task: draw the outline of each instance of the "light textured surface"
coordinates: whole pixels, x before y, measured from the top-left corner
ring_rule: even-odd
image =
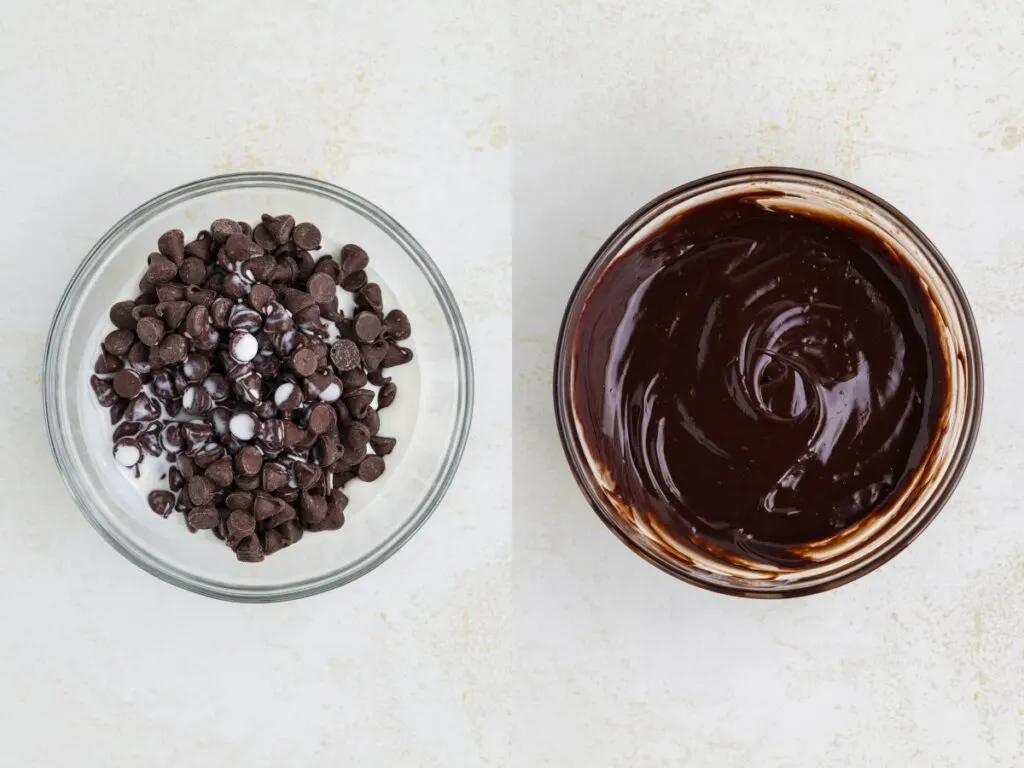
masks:
[[[1024,35],[1018,2],[671,2],[560,2],[520,0],[515,27],[517,75],[514,96],[514,268],[517,315],[517,434],[514,551],[515,764],[530,768],[732,768],[1020,766],[1024,753],[1024,522],[1017,479],[1024,468],[1024,416],[1018,404],[1024,347],[1024,316],[1019,296],[1024,270]],[[910,549],[873,575],[833,593],[791,602],[760,603],[718,597],[677,582],[642,562],[602,527],[567,473],[551,417],[550,372],[556,328],[576,277],[605,237],[631,212],[661,191],[710,172],[750,164],[787,164],[828,171],[870,188],[902,209],[939,245],[961,278],[974,306],[986,354],[987,402],[980,443],[960,490],[940,518]]]
[[[0,766],[168,768],[396,766],[505,766],[510,519],[510,302],[508,277],[510,241],[508,27],[491,3],[450,0],[419,4],[392,2],[45,2],[0,2],[0,187],[6,243],[2,256],[7,292],[0,308],[5,406],[0,417],[0,490],[7,541],[0,559]],[[400,220],[436,259],[462,305],[477,358],[478,394],[475,426],[461,471],[443,505],[406,547],[374,573],[333,593],[283,606],[238,606],[192,596],[151,578],[121,558],[93,532],[71,503],[50,460],[42,426],[39,371],[46,327],[67,275],[97,238],[130,208],[172,186],[221,171],[278,169],[321,177],[361,193]]]

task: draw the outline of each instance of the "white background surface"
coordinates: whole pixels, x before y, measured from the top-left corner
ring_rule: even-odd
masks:
[[[857,0],[849,2],[559,2],[520,0],[516,30],[516,78],[513,114],[515,308],[529,302],[530,312],[516,313],[518,400],[513,563],[517,765],[625,768],[840,767],[1024,766],[1024,515],[1019,476],[1024,463],[1024,412],[1019,405],[1024,347],[1024,29],[1019,2],[928,2]],[[913,546],[879,571],[832,594],[781,603],[758,603],[709,595],[664,576],[627,550],[592,514],[566,471],[553,424],[549,384],[555,332],[568,295],[582,268],[614,227],[648,199],[683,182],[724,168],[783,163],[839,174],[882,195],[914,219],[949,258],[973,303],[986,355],[987,401],[981,436],[972,465],[950,506]]]
[[[1024,33],[1018,2],[559,1],[112,3],[0,2],[0,194],[6,298],[0,305],[6,407],[0,414],[0,486],[6,544],[0,559],[0,765],[61,767],[472,766],[627,768],[766,766],[1019,766],[1024,749],[1024,523],[1015,474],[1024,468],[1024,412],[1016,405],[1024,355],[1024,216]],[[370,576],[329,595],[281,606],[233,606],[195,597],[157,582],[115,555],[75,511],[51,463],[42,430],[39,378],[45,328],[67,274],[101,233],[132,206],[172,185],[218,171],[276,169],[321,176],[368,196],[402,222],[439,262],[462,304],[477,355],[478,396],[474,435],[455,486],[433,519],[400,553]],[[884,196],[911,216],[948,256],[973,302],[986,353],[987,409],[974,461],[951,505],[913,547],[876,573],[831,594],[783,603],[758,603],[707,595],[656,571],[625,549],[590,512],[566,470],[551,417],[550,370],[556,326],[576,276],[607,234],[634,209],[668,187],[723,168],[766,163],[801,165],[844,176]],[[508,356],[514,310],[517,355]]]
[[[508,264],[510,245],[507,29],[482,2],[70,2],[0,0],[0,220],[7,235],[1,256],[6,294],[0,306],[1,372],[7,405],[0,413],[0,494],[8,543],[0,554],[0,767],[179,768],[505,765],[507,718],[501,716],[508,667],[504,642],[509,614],[511,368]],[[130,565],[95,534],[72,504],[51,462],[42,428],[39,373],[46,327],[66,278],[94,241],[129,209],[171,186],[222,171],[272,169],[319,176],[357,191],[399,219],[437,261],[462,305],[476,356],[478,412],[462,469],[442,506],[405,548],[371,575],[332,593],[283,606],[241,606],[215,602],[169,587]]]

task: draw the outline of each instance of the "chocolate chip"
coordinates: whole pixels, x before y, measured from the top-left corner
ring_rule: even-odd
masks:
[[[315,372],[317,367],[317,361],[316,354],[309,349],[303,348],[293,353],[289,360],[291,366],[294,371],[301,376],[308,376]]]
[[[171,453],[177,453],[184,449],[184,442],[181,430],[181,425],[175,422],[166,425],[162,435],[162,444],[165,450]]]
[[[191,242],[184,247],[184,253],[186,258],[193,257],[205,262],[211,259],[211,245],[213,241],[209,232],[204,231],[199,233],[196,239]]]
[[[151,301],[142,302],[143,297],[139,297],[133,310],[132,313],[136,320],[140,320],[146,317],[156,317],[156,313],[155,302]]]
[[[307,418],[307,426],[309,430],[319,435],[327,432],[336,425],[336,414],[334,410],[330,405],[323,403],[318,403],[310,408]]]
[[[255,532],[256,524],[255,518],[250,514],[240,509],[236,509],[229,514],[226,520],[226,526],[230,537],[242,537],[250,535]]]
[[[210,227],[210,232],[214,241],[222,244],[232,235],[241,232],[241,228],[236,221],[229,219],[218,219],[213,221]]]
[[[358,291],[367,284],[368,278],[366,271],[359,270],[345,275],[340,279],[339,284],[346,290],[353,292]]]
[[[365,270],[369,263],[369,259],[366,251],[357,245],[353,244],[347,244],[342,247],[340,255],[340,270],[342,276],[348,276]]]
[[[166,258],[158,254],[150,263],[145,275],[144,279],[150,282],[153,286],[173,280],[177,276],[179,268],[178,264]]]
[[[269,419],[258,424],[256,435],[257,440],[260,445],[267,453],[276,454],[283,450],[284,446],[285,432],[285,423],[279,419]]]
[[[235,491],[228,494],[225,498],[225,505],[230,510],[248,511],[252,508],[254,501],[254,494],[248,491]]]
[[[396,443],[396,439],[388,437],[375,436],[370,439],[369,443],[375,454],[379,456],[387,456],[394,450]]]
[[[316,303],[321,304],[328,302],[335,297],[336,285],[335,281],[328,275],[324,273],[318,273],[311,276],[307,282],[306,286],[306,290],[311,297]]]
[[[172,330],[179,328],[184,320],[191,307],[190,302],[183,300],[178,301],[170,301],[162,302],[156,305],[157,316],[163,320],[166,328]]]
[[[368,310],[378,315],[382,313],[383,305],[382,295],[380,286],[375,283],[368,283],[360,289],[356,295],[355,300],[357,307]]]
[[[366,425],[369,430],[371,435],[376,435],[380,427],[380,418],[376,409],[372,408],[367,408],[361,422]]]
[[[142,317],[138,322],[136,332],[140,341],[148,347],[158,346],[164,337],[165,331],[164,323],[158,318],[154,316]]]
[[[115,442],[113,448],[113,455],[116,462],[126,468],[132,468],[138,465],[142,460],[142,452],[134,438],[128,437],[124,437]]]
[[[202,385],[193,384],[184,391],[182,398],[182,404],[185,412],[192,415],[202,415],[208,413],[214,406],[214,402],[212,397]]]
[[[220,521],[220,516],[215,508],[205,507],[195,507],[190,510],[187,515],[187,520],[189,525],[198,530],[207,530],[216,527]]]
[[[397,385],[390,381],[383,384],[378,392],[377,405],[378,409],[382,409],[391,405],[394,401],[397,394]]]
[[[308,222],[304,222],[295,225],[292,234],[292,239],[298,248],[308,251],[320,249],[321,243],[321,231],[313,224]]]
[[[314,457],[317,463],[322,467],[326,467],[335,463],[342,455],[343,450],[338,444],[336,438],[332,435],[328,434],[320,436],[315,445],[314,452]]]
[[[101,379],[98,375],[93,375],[90,379],[90,384],[95,394],[100,405],[108,408],[115,404],[119,399],[111,380],[107,379]]]
[[[154,457],[158,457],[162,455],[164,451],[162,435],[165,426],[156,420],[147,424],[137,439],[140,446],[145,452]]]
[[[366,386],[368,382],[368,376],[366,371],[362,367],[358,367],[352,370],[344,372],[341,376],[343,387],[346,393]]]
[[[206,335],[193,339],[192,345],[193,349],[199,352],[209,353],[216,349],[220,341],[220,337],[219,332],[212,326],[207,329]]]
[[[265,310],[266,316],[263,327],[267,332],[283,334],[289,331],[293,326],[294,321],[291,316],[279,302],[272,302]]]
[[[126,413],[129,420],[136,421],[152,421],[156,419],[160,416],[160,406],[145,393],[140,393],[130,401]]]
[[[225,456],[225,450],[223,446],[212,443],[207,443],[193,452],[193,460],[197,468],[204,471]]]
[[[227,399],[230,393],[230,386],[225,376],[219,373],[212,373],[203,381],[203,387],[211,396],[215,402],[219,403]]]
[[[363,363],[369,371],[375,370],[382,366],[387,358],[390,346],[388,342],[379,340],[372,343],[359,345],[359,349]]]
[[[412,360],[414,356],[412,350],[408,348],[402,347],[395,343],[390,343],[386,354],[381,363],[381,367],[387,368],[406,364]]]
[[[183,476],[177,466],[171,466],[168,471],[168,485],[170,490],[176,493],[184,487],[185,483]]]
[[[342,440],[346,450],[357,450],[366,446],[371,438],[368,427],[360,422],[350,422],[344,429]]]
[[[283,301],[284,305],[293,315],[316,305],[315,299],[307,292],[294,289],[289,289],[283,293]]]
[[[303,461],[297,461],[293,468],[297,485],[301,490],[308,490],[320,480],[322,476],[322,470]]]
[[[181,367],[180,372],[187,383],[199,383],[205,380],[210,373],[211,365],[211,361],[208,356],[195,352],[189,353]]]
[[[253,494],[252,512],[257,522],[261,522],[270,518],[277,514],[280,506],[278,501],[265,492],[259,491]]]
[[[202,506],[206,505],[213,499],[214,493],[214,487],[212,483],[203,476],[195,475],[187,482],[187,488],[188,498],[194,506]]]
[[[241,400],[250,405],[255,405],[260,402],[262,395],[262,377],[257,373],[253,371],[239,377],[234,382],[233,388],[235,393]]]
[[[272,288],[264,284],[260,283],[253,286],[250,290],[248,298],[249,304],[253,309],[261,312],[271,305],[275,298],[275,294]]]
[[[161,254],[175,263],[180,264],[185,256],[184,232],[179,229],[171,229],[161,235],[158,239],[157,245]]]
[[[198,258],[188,257],[182,263],[178,270],[178,277],[184,284],[192,286],[198,286],[202,284],[206,278],[207,274],[207,268],[205,263]]]
[[[242,299],[246,294],[246,284],[242,277],[236,274],[231,274],[224,278],[223,289],[224,295],[234,301]]]
[[[245,331],[251,333],[255,333],[260,330],[263,323],[263,318],[261,314],[255,310],[238,304],[232,312],[228,322],[229,329],[239,331]]]
[[[307,492],[302,492],[300,496],[299,508],[302,521],[307,524],[320,522],[327,516],[327,502],[325,498],[321,496],[315,496]]]
[[[328,530],[336,530],[341,528],[345,521],[345,517],[344,512],[347,507],[349,500],[347,496],[340,490],[334,490],[329,495],[327,500],[328,506],[326,521],[328,524]]]
[[[232,484],[233,478],[232,459],[224,458],[216,461],[205,469],[204,476],[212,482],[216,486],[220,488],[227,488]]]
[[[382,324],[380,318],[372,312],[366,311],[362,311],[355,316],[353,326],[355,334],[358,340],[369,343],[377,339],[382,330]]]
[[[296,520],[290,520],[276,527],[281,534],[283,540],[287,546],[297,543],[303,536],[303,530]]]
[[[241,562],[246,562],[251,563],[262,562],[265,558],[265,554],[257,536],[252,535],[245,538],[238,543],[234,550],[237,558]]]
[[[156,287],[157,303],[185,300],[185,286],[177,283],[166,283]]]
[[[264,222],[267,231],[274,242],[274,246],[286,243],[289,239],[295,226],[295,219],[290,215],[285,214],[280,216],[273,217],[268,221]]]
[[[318,259],[314,266],[314,274],[327,274],[332,280],[336,284],[341,274],[341,268],[339,263],[329,254],[325,254]]]
[[[115,404],[110,407],[109,412],[110,421],[112,425],[116,425],[124,416],[127,410],[129,401],[119,398]]]
[[[134,332],[137,321],[133,314],[136,302],[127,300],[118,302],[111,306],[109,313],[110,320],[118,329],[130,331]]]
[[[178,364],[186,359],[188,352],[188,344],[184,337],[179,334],[173,333],[166,336],[159,344],[159,354],[164,363],[168,365]]]
[[[297,270],[297,276],[299,280],[305,282],[312,276],[315,266],[315,261],[312,255],[308,251],[300,250],[295,255]]]
[[[150,507],[154,512],[164,518],[168,517],[173,510],[175,498],[173,493],[169,491],[159,490],[154,490],[148,494],[147,500]]]
[[[273,493],[287,486],[289,478],[288,472],[284,466],[277,462],[266,462],[263,467],[262,474],[262,481],[263,489],[268,492]]]
[[[277,500],[277,510],[272,517],[268,518],[265,523],[265,528],[269,529],[280,528],[285,524],[297,518],[297,511],[292,505],[279,498]]]
[[[252,476],[242,475],[235,478],[235,485],[238,489],[246,491],[254,491],[260,487],[260,480],[259,476]]]
[[[180,430],[183,443],[187,451],[194,452],[206,444],[211,438],[213,434],[213,428],[211,424],[200,421],[189,421],[181,423]]]
[[[345,403],[353,417],[358,420],[363,418],[366,410],[374,400],[374,394],[371,390],[365,389],[357,389],[346,393],[343,397]]]
[[[268,251],[273,249],[278,244],[269,231],[268,227],[264,224],[260,224],[253,228],[252,238],[262,249]]]
[[[360,462],[358,469],[358,477],[365,482],[372,482],[379,478],[383,473],[385,469],[385,462],[381,457],[374,455],[369,455]]]
[[[262,537],[263,552],[267,557],[279,551],[286,546],[283,537],[279,531],[273,528],[263,532]]]
[[[141,392],[142,388],[142,383],[140,378],[136,373],[126,370],[122,370],[113,378],[113,388],[117,395],[124,398],[133,398]]]
[[[194,339],[205,335],[210,327],[210,317],[208,307],[201,305],[195,305],[189,309],[185,319],[185,332]]]
[[[242,363],[247,363],[254,359],[258,352],[258,343],[255,337],[251,333],[244,331],[238,331],[232,334],[229,343],[230,354],[235,361]]]
[[[393,309],[385,315],[383,327],[384,332],[389,338],[397,341],[401,341],[409,338],[411,334],[411,325],[406,314],[399,309]]]
[[[140,341],[133,344],[127,356],[127,362],[134,369],[139,372],[143,372],[148,371],[149,365],[148,361],[150,352],[148,347]]]
[[[105,351],[112,355],[121,356],[126,354],[135,342],[136,338],[134,333],[130,331],[121,329],[117,329],[109,333],[104,339],[102,345]]]
[[[330,349],[330,358],[332,363],[337,371],[342,372],[351,370],[355,368],[360,364],[361,358],[359,349],[355,343],[347,339],[343,339],[336,342]]]
[[[335,472],[332,477],[332,483],[335,488],[342,488],[349,482],[357,477],[357,471],[351,468],[347,468],[340,471]]]

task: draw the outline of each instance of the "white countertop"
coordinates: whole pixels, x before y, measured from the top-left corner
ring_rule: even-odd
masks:
[[[0,307],[7,405],[0,417],[0,488],[7,545],[0,559],[0,767],[199,768],[299,766],[596,768],[1017,767],[1024,754],[1024,515],[1014,475],[1024,469],[1024,411],[1016,403],[1024,364],[1024,31],[1017,2],[842,2],[495,0],[162,3],[9,1],[0,15],[0,187],[8,292]],[[443,505],[405,548],[371,575],[327,595],[276,606],[234,606],[178,591],[135,569],[96,535],[71,503],[50,458],[41,422],[40,365],[47,324],[67,276],[96,238],[131,207],[171,186],[214,173],[262,168],[316,175],[361,193],[403,222],[440,264],[461,303],[476,354],[477,409],[467,457]],[[656,193],[707,173],[754,163],[805,166],[845,177],[883,196],[913,218],[944,252],[972,300],[986,353],[987,406],[974,461],[948,508],[912,547],[878,571],[829,595],[784,602],[729,600],[674,581],[627,551],[592,514],[568,473],[554,427],[549,389],[555,332],[572,285],[596,248],[619,222]]]

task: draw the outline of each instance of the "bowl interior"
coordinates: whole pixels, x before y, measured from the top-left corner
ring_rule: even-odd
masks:
[[[451,479],[465,442],[471,398],[469,353],[461,318],[445,283],[418,244],[382,212],[357,197],[328,185],[299,178],[240,175],[214,179],[168,193],[130,215],[99,242],[69,286],[52,329],[46,373],[48,424],[59,465],[81,509],[118,549],[151,572],[199,592],[235,599],[282,599],[325,589],[361,575],[396,550],[433,510]],[[400,308],[409,315],[414,333],[408,343],[416,355],[410,364],[389,370],[399,390],[394,405],[380,411],[382,435],[398,438],[384,475],[374,483],[351,482],[344,489],[350,500],[343,529],[304,536],[302,541],[256,564],[239,563],[228,549],[209,532],[189,533],[180,513],[163,520],[148,509],[144,494],[154,487],[134,480],[112,460],[110,416],[96,403],[88,383],[102,337],[112,328],[107,313],[112,302],[138,295],[137,283],[159,235],[172,227],[184,229],[187,240],[221,216],[256,223],[262,213],[291,213],[299,221],[313,221],[323,231],[323,252],[337,255],[343,243],[359,243],[371,256],[369,277],[382,286],[385,309]],[[151,459],[151,483],[160,479]]]
[[[555,385],[556,407],[563,444],[578,481],[595,510],[616,534],[651,562],[681,578],[718,591],[749,596],[779,596],[803,594],[840,585],[880,565],[912,541],[942,507],[956,485],[969,458],[979,422],[982,396],[981,353],[972,314],[957,280],[937,250],[906,218],[886,203],[853,186],[822,175],[785,169],[756,169],[713,176],[675,190],[650,203],[619,228],[588,266],[569,302],[559,342]],[[883,514],[876,515],[826,541],[802,548],[805,567],[786,569],[752,563],[728,562],[646,524],[641,515],[615,507],[602,487],[601,473],[582,442],[572,404],[573,346],[582,310],[596,280],[610,263],[674,217],[714,199],[754,193],[765,207],[850,219],[876,234],[891,250],[915,269],[929,298],[943,345],[951,396],[932,448],[910,486]]]

